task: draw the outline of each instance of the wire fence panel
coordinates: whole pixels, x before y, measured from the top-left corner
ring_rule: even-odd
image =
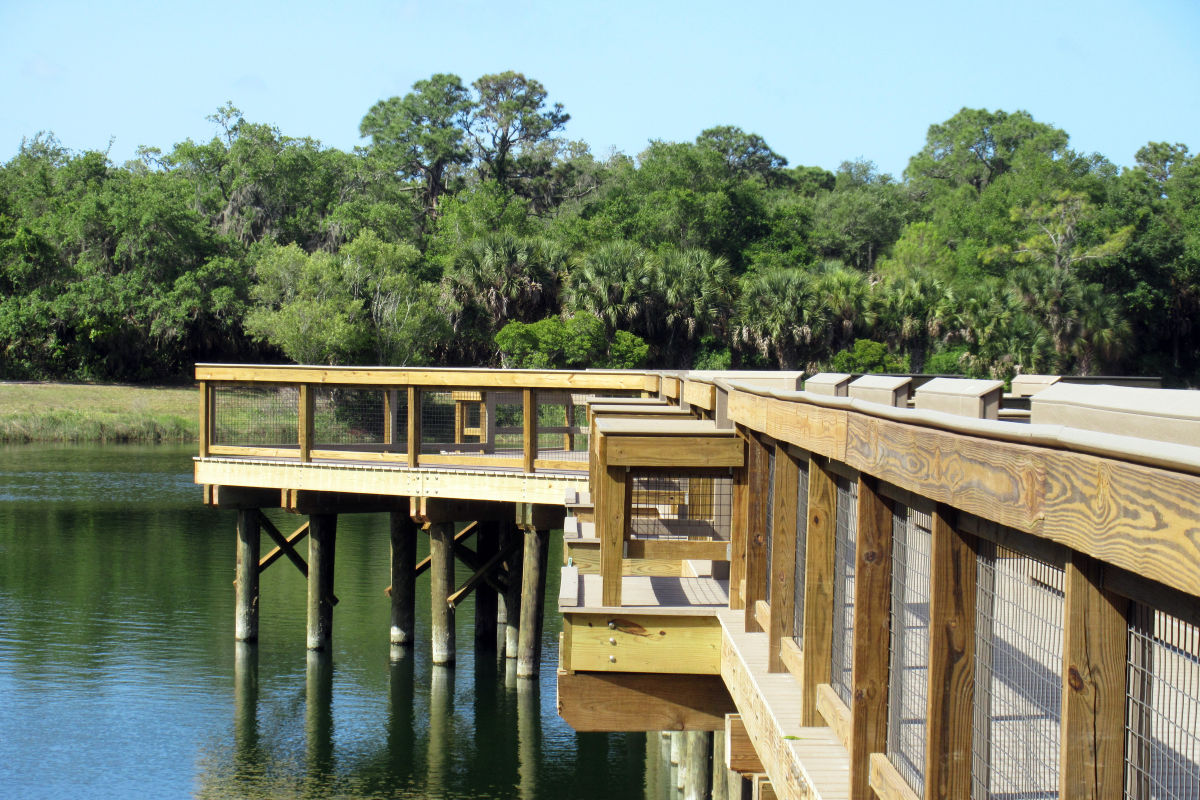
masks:
[[[520,458],[524,453],[524,397],[522,391],[489,391],[484,395],[485,411],[488,418],[485,443],[483,447],[485,452],[509,458]]]
[[[799,461],[796,509],[796,541],[793,598],[794,619],[793,624],[793,638],[797,645],[803,646],[803,625],[805,608],[804,604],[806,573],[806,553],[807,541],[809,461],[805,458]]]
[[[1128,632],[1127,732],[1126,736],[1125,797],[1134,800],[1200,798],[1200,628],[1179,618],[1140,603],[1132,603]]]
[[[584,396],[569,392],[538,391],[536,395],[537,411],[537,442],[539,459],[587,463],[588,459],[588,428],[585,405],[582,401]]]
[[[768,471],[767,480],[765,524],[765,560],[766,564],[763,597],[766,603],[771,604],[771,569],[773,553],[774,513],[776,461],[777,446],[772,445],[767,448],[768,452]]]
[[[896,503],[893,512],[893,547],[887,753],[892,764],[918,795],[924,795],[924,773],[929,642],[929,617],[931,558],[931,518],[929,513]]]
[[[629,475],[632,515],[630,530],[630,539],[680,539],[729,541],[731,528],[733,483],[732,475],[715,473],[700,475],[690,473],[631,471]]]
[[[217,384],[212,389],[213,417],[212,443],[220,445],[261,446],[298,446],[299,390],[297,386],[262,386],[227,384]]]
[[[1061,590],[1064,578],[1061,564],[1051,564],[982,540],[977,563],[977,631],[974,739],[973,799],[994,798],[1031,800],[1059,797],[1064,596]]]
[[[858,482],[839,476],[836,481],[837,501],[835,532],[835,573],[833,599],[833,642],[831,660],[831,685],[846,705],[850,706],[852,698],[852,646],[855,588]]]
[[[314,401],[314,442],[316,446],[327,445],[380,444],[385,443],[388,424],[385,411],[386,401],[385,392],[377,389],[322,387],[313,387]]]

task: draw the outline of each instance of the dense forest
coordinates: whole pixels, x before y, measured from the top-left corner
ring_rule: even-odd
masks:
[[[329,364],[836,368],[845,371],[919,371],[1007,378],[1016,372],[1160,374],[1176,385],[1194,385],[1200,373],[1200,161],[1182,144],[1148,143],[1131,169],[1070,149],[1068,134],[1025,113],[966,109],[932,127],[901,178],[880,173],[870,161],[846,161],[835,171],[792,165],[759,136],[730,125],[705,129],[691,142],[652,141],[640,155],[600,154],[561,135],[569,117],[537,81],[509,71],[467,83],[440,73],[367,110],[359,128],[367,144],[349,154],[247,119],[230,104],[216,110],[212,140],[139,149],[139,159],[117,166],[101,151],[72,152],[47,133],[26,140],[0,171],[0,377],[152,381],[186,378],[194,361],[289,361]]]

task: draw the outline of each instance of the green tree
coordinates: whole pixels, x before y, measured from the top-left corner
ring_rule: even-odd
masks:
[[[507,189],[519,192],[521,183],[535,173],[544,160],[544,155],[536,147],[562,129],[570,118],[559,103],[546,107],[547,92],[540,82],[513,71],[481,76],[473,84],[477,98],[468,122],[468,129],[480,167],[481,176]]]

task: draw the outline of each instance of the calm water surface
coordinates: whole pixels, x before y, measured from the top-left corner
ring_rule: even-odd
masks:
[[[191,477],[192,448],[156,447],[0,447],[0,798],[260,798],[594,798],[655,797],[645,785],[646,737],[638,734],[576,734],[555,714],[555,662],[560,618],[551,611],[546,617],[541,678],[519,682],[491,653],[473,657],[472,603],[459,607],[459,663],[454,669],[433,667],[428,660],[428,576],[418,581],[418,646],[395,652],[388,645],[388,534],[385,516],[344,516],[338,521],[334,647],[327,658],[305,652],[304,578],[284,559],[262,575],[259,645],[238,647],[233,640],[234,514],[205,508]],[[303,519],[271,511],[278,528],[291,531]],[[546,597],[557,597],[557,570],[550,570]],[[549,561],[559,563],[556,538]]]

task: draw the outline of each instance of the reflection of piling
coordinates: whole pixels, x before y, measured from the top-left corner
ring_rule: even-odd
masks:
[[[505,617],[505,643],[504,652],[507,658],[513,659],[517,657],[519,642],[519,630],[521,614],[522,570],[522,548],[518,548],[506,558],[508,582],[504,597]],[[506,544],[522,534],[514,523],[507,522],[503,525],[502,542]]]
[[[237,512],[236,588],[235,599],[235,640],[244,642],[258,640],[259,566],[260,532],[258,509],[242,509]]]
[[[519,796],[525,800],[531,800],[537,797],[538,767],[540,760],[540,688],[536,679],[517,677],[516,682],[517,693],[519,784]]]
[[[324,513],[310,515],[307,609],[307,647],[311,650],[326,650],[331,645],[334,597],[334,562],[336,539],[337,515]]]
[[[521,589],[520,626],[517,650],[517,674],[519,678],[532,677],[538,673],[543,616],[549,532],[545,530],[533,530],[524,532],[524,547]]]
[[[414,685],[414,659],[411,648],[403,646],[392,646],[390,650],[389,675],[389,698],[387,724],[388,756],[393,765],[406,765],[410,774],[415,740]]]
[[[391,612],[390,641],[392,645],[412,645],[415,634],[415,574],[418,527],[406,512],[390,512],[391,565]]]
[[[333,766],[333,727],[332,704],[333,668],[331,655],[325,651],[309,650],[307,659],[306,682],[306,735],[308,772],[311,777],[322,777],[331,773]]]
[[[426,795],[432,797],[445,796],[449,787],[450,767],[449,759],[453,744],[453,714],[454,670],[447,666],[433,666],[431,670],[428,724]]]
[[[476,652],[494,652],[497,648],[496,631],[498,606],[498,593],[488,580],[479,583],[475,591],[475,634],[474,638]],[[492,559],[499,550],[499,524],[495,521],[480,521],[476,538],[479,561],[485,563]]]
[[[455,567],[453,550],[454,524],[449,522],[431,523],[429,530],[430,540],[431,630],[432,662],[439,665],[453,664],[455,660],[455,649],[454,610],[446,600],[454,591],[454,577]]]
[[[234,734],[235,762],[239,768],[252,766],[255,762],[258,743],[257,709],[258,705],[258,654],[257,645],[246,642],[237,642],[235,646],[234,679],[234,701],[235,715]]]

